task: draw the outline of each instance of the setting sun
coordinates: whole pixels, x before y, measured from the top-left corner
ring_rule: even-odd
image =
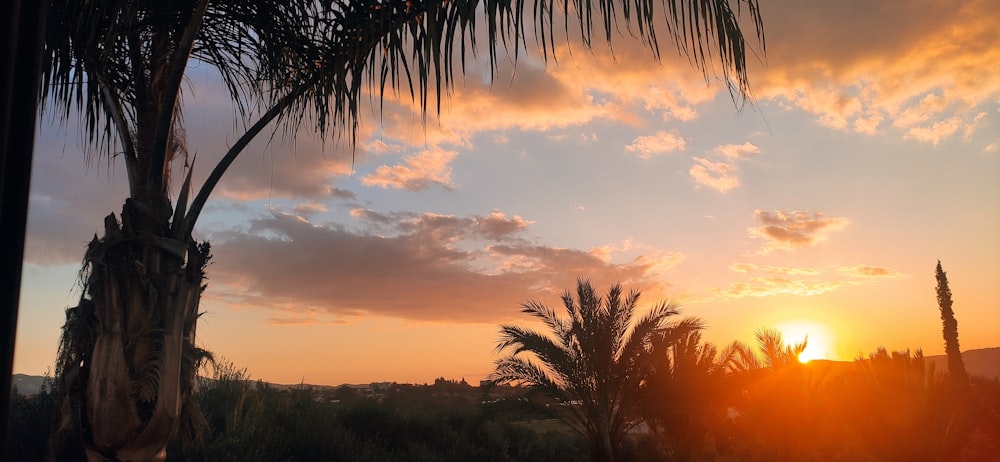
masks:
[[[786,345],[795,345],[807,339],[806,349],[797,357],[801,363],[807,363],[812,360],[819,359],[836,359],[834,352],[835,341],[834,336],[828,326],[810,321],[791,321],[778,324],[777,328],[781,333]]]

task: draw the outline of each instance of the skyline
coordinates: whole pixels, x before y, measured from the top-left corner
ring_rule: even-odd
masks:
[[[439,376],[473,380],[490,372],[499,324],[529,321],[519,313],[519,303],[536,298],[559,310],[558,294],[587,276],[602,293],[612,281],[643,290],[642,308],[668,297],[681,301],[684,315],[703,317],[708,325],[706,339],[720,346],[737,339],[749,341],[756,327],[811,325],[813,338],[831,337],[820,357],[848,360],[881,347],[943,352],[932,271],[939,258],[949,275],[963,350],[1000,345],[1000,298],[990,286],[1000,275],[1000,78],[1000,6],[985,1],[870,4],[856,1],[811,6],[789,1],[762,1],[768,65],[749,70],[755,100],[739,112],[722,82],[704,77],[665,49],[661,64],[633,42],[616,41],[614,57],[598,45],[591,54],[577,45],[543,68],[537,59],[521,59],[514,78],[508,62],[492,83],[482,78],[485,63],[476,61],[425,125],[408,99],[386,101],[384,112],[363,114],[355,155],[347,145],[301,133],[293,141],[258,142],[241,156],[208,204],[195,235],[214,244],[198,337],[203,346],[265,380],[281,383],[428,382]],[[55,128],[44,115],[36,147],[15,371],[40,374],[53,362],[64,308],[75,303],[73,283],[85,245],[107,214],[119,211],[126,191],[120,163],[98,161],[87,170],[74,127]],[[185,119],[197,185],[233,136],[233,110],[209,72],[194,65],[185,97]]]

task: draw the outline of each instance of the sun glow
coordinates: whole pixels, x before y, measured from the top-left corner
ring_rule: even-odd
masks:
[[[828,326],[810,321],[790,321],[778,324],[777,328],[781,333],[786,345],[795,345],[807,339],[806,349],[797,357],[802,364],[817,359],[835,359],[834,349],[835,339],[833,334]]]

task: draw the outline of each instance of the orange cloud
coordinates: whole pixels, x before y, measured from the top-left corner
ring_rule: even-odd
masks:
[[[848,0],[813,4],[790,0],[770,0],[764,5],[768,42],[766,66],[757,66],[751,58],[751,76],[757,100],[808,111],[824,125],[871,134],[886,132],[919,142],[938,143],[957,137],[968,139],[989,113],[983,105],[995,105],[1000,95],[1000,10],[992,0],[971,0],[957,5],[947,0],[910,1],[882,0],[875,6],[864,0]],[[499,140],[509,139],[506,131],[582,126],[596,120],[610,120],[640,126],[652,115],[663,120],[690,121],[697,117],[699,106],[714,100],[723,85],[710,85],[703,74],[692,70],[687,60],[667,51],[658,63],[639,41],[621,37],[612,49],[599,43],[585,54],[576,39],[557,45],[557,57],[543,66],[535,48],[524,51],[516,69],[504,60],[493,78],[489,78],[486,60],[469,61],[467,71],[443,100],[441,115],[417,129],[423,119],[408,95],[386,101],[378,115],[361,120],[357,156],[341,145],[330,158],[300,156],[292,161],[265,159],[271,170],[261,169],[252,152],[267,152],[266,142],[255,146],[236,165],[220,186],[220,196],[240,200],[273,196],[317,198],[325,194],[331,179],[351,173],[352,167],[369,161],[373,154],[400,152],[403,146],[416,145],[439,151],[462,151],[477,133],[490,132]],[[422,172],[406,162],[383,166],[367,178],[370,185],[388,188],[423,189],[435,183],[452,188],[447,161]],[[188,115],[189,133],[204,132],[194,145],[202,153],[224,152],[225,139],[207,139],[231,131],[230,120],[217,114],[230,108],[225,100],[206,105],[217,91],[198,91],[200,106],[212,106],[213,118],[204,118],[198,110]],[[696,184],[727,192],[739,186],[740,181],[731,158],[720,152],[695,159],[689,173]],[[670,144],[644,147],[641,139],[633,151],[645,157],[665,150]],[[297,152],[322,150],[299,136]],[[675,143],[684,139],[674,131]]]
[[[627,151],[637,153],[638,157],[642,159],[649,159],[655,156],[677,151],[681,151],[685,149],[685,139],[675,132],[659,131],[653,135],[637,137],[633,142],[626,147]]]
[[[856,265],[858,266],[840,268],[840,272],[846,275],[854,277],[875,278],[895,277],[903,275],[898,271],[893,269],[882,267],[863,265]]]
[[[300,145],[294,157],[277,160],[265,158],[266,166],[262,167],[260,161],[252,162],[252,156],[246,156],[235,163],[222,179],[215,194],[219,197],[237,201],[250,201],[269,197],[302,198],[315,199],[341,196],[344,191],[333,188],[329,185],[333,179],[351,174],[351,155],[340,150],[328,157]],[[266,154],[267,157],[276,156],[289,156],[288,152]]]
[[[899,136],[929,143],[938,143],[965,126],[973,125],[982,104],[995,104],[1000,88],[1000,8],[994,0],[974,0],[957,3],[946,0],[931,0],[917,3],[904,0],[886,0],[875,3],[859,0],[813,3],[790,0],[770,0],[764,7],[768,42],[767,65],[750,70],[757,97],[778,101],[814,114],[820,123],[840,129],[853,129],[864,134],[893,129]]]
[[[710,288],[709,292],[726,299],[733,299],[747,297],[760,297],[780,295],[792,295],[807,296],[818,295],[834,291],[845,286],[853,286],[868,283],[859,279],[868,279],[870,283],[875,279],[896,277],[902,275],[898,271],[882,267],[863,265],[839,268],[839,273],[854,279],[840,280],[820,280],[816,277],[821,275],[819,269],[771,266],[760,267],[749,263],[735,262],[728,267],[733,271],[743,273],[762,272],[771,276],[751,276],[748,281],[736,282],[725,288]]]
[[[724,193],[739,186],[741,181],[735,176],[736,170],[734,165],[723,161],[715,162],[702,158],[693,158],[696,164],[689,169],[689,173],[698,185],[702,185],[714,189],[720,193]]]
[[[376,154],[393,153],[398,153],[402,151],[403,147],[397,144],[390,144],[381,139],[375,139],[361,145],[366,149]]]
[[[914,139],[918,141],[931,143],[937,145],[941,140],[950,136],[957,132],[962,125],[962,120],[957,117],[951,117],[947,119],[938,121],[928,126],[911,128],[907,131],[906,138]]]
[[[318,319],[310,317],[306,318],[280,317],[271,317],[267,319],[269,324],[279,326],[288,326],[311,325],[318,324]]]
[[[749,237],[761,238],[765,240],[765,245],[760,254],[765,254],[777,249],[784,250],[793,250],[801,247],[814,245],[823,241],[829,233],[843,228],[848,222],[846,218],[840,217],[827,217],[821,212],[810,213],[799,211],[786,212],[782,211],[768,212],[757,209],[754,213],[754,217],[762,226],[748,228]]]
[[[714,149],[714,156],[722,159],[717,161],[696,157],[692,158],[695,163],[689,170],[689,174],[695,181],[697,185],[709,187],[721,193],[725,193],[737,187],[741,184],[736,163],[738,160],[752,157],[760,153],[760,149],[748,141],[740,145],[732,144],[720,145]]]
[[[294,206],[293,210],[298,217],[305,219],[307,219],[319,213],[325,212],[328,210],[326,206],[320,203],[305,203]]]
[[[747,297],[760,297],[780,295],[788,295],[811,296],[827,293],[854,283],[843,281],[813,281],[797,280],[779,277],[753,277],[747,282],[734,283],[727,288],[723,289],[716,288],[709,291],[728,299],[733,299]]]
[[[761,269],[767,273],[781,275],[793,276],[810,275],[819,275],[820,271],[813,269],[807,268],[781,267],[767,266]]]
[[[760,149],[750,142],[746,142],[740,145],[732,144],[728,144],[719,146],[715,149],[715,153],[727,159],[737,159],[753,157],[760,153]]]
[[[509,219],[502,211],[494,210],[491,214],[485,217],[475,217],[474,219],[478,233],[487,239],[498,241],[502,240],[507,236],[514,235],[526,229],[533,221],[526,220],[517,215]]]
[[[759,270],[764,273],[777,274],[784,276],[817,276],[821,271],[810,268],[792,268],[785,266],[768,266],[760,267],[752,263],[735,262],[729,265],[729,269],[738,273],[751,273]]]
[[[735,263],[730,264],[729,269],[735,272],[746,273],[752,272],[756,270],[757,266],[753,264],[749,263],[737,262],[733,262]]]
[[[524,235],[530,221],[496,211],[486,216],[460,217],[427,213],[421,214],[405,212],[383,213],[358,208],[351,212],[361,227],[353,231],[337,225],[317,225],[292,216],[278,215],[253,220],[248,232],[227,231],[214,236],[213,252],[218,256],[212,275],[213,291],[209,296],[232,306],[258,307],[273,311],[276,322],[309,322],[329,317],[336,320],[368,313],[410,319],[467,322],[494,322],[516,315],[518,306],[524,299],[558,295],[564,288],[573,286],[576,277],[587,277],[602,285],[616,281],[642,288],[647,295],[663,294],[665,286],[660,273],[678,264],[684,255],[674,252],[645,253],[621,264],[606,260],[589,251],[552,247],[531,243]]]
[[[820,271],[809,268],[804,268],[784,267],[768,266],[760,267],[754,264],[741,262],[735,262],[729,265],[729,269],[735,272],[748,273],[759,271],[764,273],[788,276],[810,276],[819,275]]]
[[[692,69],[686,58],[667,53],[659,63],[642,42],[631,37],[616,37],[614,50],[596,40],[594,49],[581,53],[583,46],[576,37],[556,46],[555,59],[551,54],[546,64],[535,47],[522,51],[516,70],[507,59],[500,61],[492,78],[487,60],[468,61],[464,75],[442,100],[440,115],[420,133],[415,133],[411,124],[421,121],[418,106],[406,95],[387,101],[380,116],[383,137],[428,145],[468,146],[473,135],[480,132],[513,130],[540,131],[563,127],[581,126],[596,120],[611,120],[635,125],[644,124],[644,116],[651,114],[663,120],[690,121],[697,117],[696,105],[712,101],[723,84],[712,86],[701,73]],[[429,94],[428,101],[434,101],[438,95]]]
[[[449,164],[458,154],[457,152],[436,148],[431,148],[406,157],[403,164],[399,164],[392,166],[380,166],[372,173],[362,178],[362,184],[369,186],[376,186],[388,189],[405,189],[414,191],[425,189],[435,184],[439,185],[448,189],[453,189],[452,180],[452,171]]]

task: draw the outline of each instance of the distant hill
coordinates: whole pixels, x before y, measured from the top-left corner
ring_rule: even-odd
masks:
[[[38,393],[46,377],[40,376],[33,376],[22,374],[13,374],[12,379],[12,383],[13,387],[16,387],[18,393],[22,395],[33,395]]]
[[[1000,346],[980,349],[968,350],[963,352],[963,358],[967,372],[971,375],[1000,380]],[[21,374],[14,374],[12,383],[21,395],[32,395],[37,393],[46,377]],[[947,372],[947,357],[943,355],[925,356],[925,362],[928,368],[933,367],[936,372]],[[824,371],[840,368],[851,362],[819,360],[810,361],[813,369]],[[278,389],[288,389],[306,386],[319,390],[333,390],[340,386],[300,384],[270,384]],[[352,388],[361,389],[371,388],[366,384],[360,385],[344,384]]]
[[[962,355],[964,364],[967,371],[970,376],[978,376],[990,379],[1000,379],[1000,347],[987,348],[963,351]],[[946,372],[948,369],[946,355],[925,356],[925,361],[929,368],[933,364],[936,372]]]

